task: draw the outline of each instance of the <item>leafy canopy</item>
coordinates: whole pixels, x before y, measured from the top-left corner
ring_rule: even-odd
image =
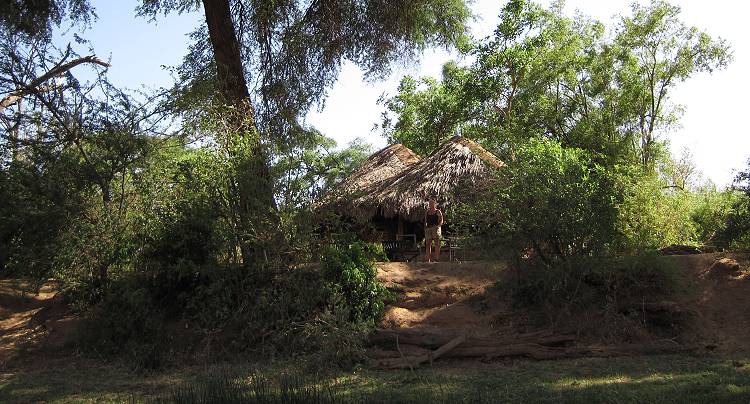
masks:
[[[298,127],[297,120],[316,103],[322,103],[329,87],[335,82],[343,62],[350,61],[366,71],[368,77],[377,78],[386,75],[392,62],[398,59],[413,58],[428,46],[450,46],[462,40],[470,12],[464,0],[400,0],[396,1],[376,0],[316,1],[285,0],[277,1],[232,0],[230,4],[244,68],[261,130],[272,130],[276,138]],[[181,81],[185,84],[185,96],[194,99],[206,99],[215,88],[213,58],[207,30],[202,26],[192,33],[193,44],[179,72]],[[142,15],[154,17],[161,12],[185,12],[199,8],[199,2],[191,0],[144,0],[138,11]]]
[[[493,35],[466,49],[474,61],[467,67],[451,62],[444,67],[442,80],[404,78],[396,95],[382,101],[386,107],[382,127],[390,141],[403,143],[421,154],[428,154],[443,140],[459,132],[512,160],[514,144],[533,138],[552,138],[567,147],[581,148],[595,153],[597,159],[608,166],[638,162],[648,169],[653,169],[664,148],[659,136],[669,130],[678,120],[680,108],[669,103],[670,90],[696,73],[725,67],[732,57],[725,40],[715,40],[696,28],[687,26],[679,20],[679,8],[660,1],[644,6],[634,5],[631,15],[621,17],[619,24],[608,29],[601,23],[581,15],[565,17],[558,2],[548,10],[530,1],[514,0],[502,8],[499,24]]]

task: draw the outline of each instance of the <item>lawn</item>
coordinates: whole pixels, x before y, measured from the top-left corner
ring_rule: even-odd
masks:
[[[745,358],[735,360],[674,355],[629,358],[589,359],[537,362],[519,360],[500,363],[443,363],[434,368],[411,371],[377,371],[361,367],[350,371],[331,372],[321,375],[283,362],[261,368],[239,363],[164,370],[157,373],[144,373],[131,370],[125,365],[103,364],[80,359],[71,361],[60,360],[48,363],[42,368],[3,372],[0,381],[0,402],[197,402],[448,402],[452,403],[499,402],[657,402],[661,403],[750,402],[750,362]]]

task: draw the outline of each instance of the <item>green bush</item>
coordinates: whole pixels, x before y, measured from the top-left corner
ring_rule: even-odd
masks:
[[[631,180],[626,183],[624,198],[618,209],[619,213],[617,227],[619,233],[618,250],[627,253],[640,253],[646,250],[651,250],[674,244],[687,244],[691,245],[700,244],[700,232],[704,231],[693,221],[696,204],[696,195],[688,190],[683,190],[666,187],[664,182],[654,175],[645,175],[634,172],[630,174]]]
[[[373,262],[386,260],[385,254],[381,246],[359,241],[351,241],[335,245],[330,245],[326,247],[321,259],[321,270],[323,277],[334,296],[342,296],[338,303],[348,310],[350,321],[356,322],[375,323],[382,317],[384,308],[384,300],[387,296],[387,290],[377,279],[377,270]]]
[[[468,226],[468,232],[482,243],[489,243],[489,247],[482,250],[499,249],[498,254],[516,256],[531,253],[549,265],[558,260],[563,260],[570,256],[601,254],[610,250],[616,234],[617,205],[623,196],[617,178],[597,163],[591,154],[581,149],[565,148],[555,141],[532,140],[518,149],[514,163],[499,170],[500,181],[490,189],[489,194],[463,204],[457,208],[457,213]]]
[[[386,289],[377,281],[374,260],[383,258],[383,249],[371,244],[356,241],[326,250],[319,269],[314,267],[282,268],[233,265],[199,265],[188,259],[178,259],[170,264],[156,261],[148,263],[148,270],[126,273],[110,282],[100,303],[94,306],[83,342],[85,346],[101,354],[130,356],[140,367],[153,367],[162,362],[161,354],[177,348],[190,349],[189,343],[213,340],[211,355],[220,356],[243,351],[251,351],[266,356],[305,354],[334,365],[348,366],[361,359],[365,337],[383,314]],[[191,324],[190,333],[195,337],[178,348],[162,330],[179,320]]]
[[[717,244],[724,248],[735,250],[745,250],[750,249],[750,195],[743,194],[732,204],[732,208],[726,218],[726,223],[724,227],[717,232]]]
[[[665,258],[654,255],[644,255],[614,258],[594,257],[578,257],[562,262],[551,268],[532,260],[522,263],[523,267],[516,270],[514,279],[506,279],[499,284],[501,292],[509,296],[516,307],[528,309],[542,316],[542,321],[556,321],[564,317],[575,318],[578,313],[592,309],[597,313],[619,313],[625,308],[644,302],[657,302],[669,297],[678,287],[678,280],[673,267]]]
[[[736,198],[731,204],[731,209],[726,216],[726,223],[724,227],[717,232],[717,240],[720,245],[726,248],[735,249],[750,249],[750,160],[747,169],[739,173],[735,178],[734,189],[737,194]]]
[[[707,246],[711,248],[715,247],[723,249],[729,247],[726,232],[728,222],[736,215],[735,212],[742,210],[740,205],[744,195],[740,192],[730,189],[720,191],[710,188],[697,191],[695,195],[696,202],[694,208],[691,213],[691,219],[695,226],[698,244]]]
[[[131,275],[114,281],[101,301],[92,309],[83,325],[80,335],[80,345],[86,351],[94,353],[99,356],[127,355],[130,364],[137,368],[152,369],[160,367],[166,358],[164,354],[169,350],[169,336],[164,329],[166,321],[163,310],[154,302],[151,292],[140,277]]]

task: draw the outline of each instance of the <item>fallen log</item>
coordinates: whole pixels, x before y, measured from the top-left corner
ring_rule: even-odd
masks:
[[[622,305],[619,307],[619,311],[623,313],[630,312],[644,312],[654,314],[664,314],[676,316],[691,315],[695,314],[693,310],[686,308],[675,302],[669,301],[661,301],[659,302],[638,302]]]
[[[425,354],[416,356],[405,356],[397,358],[379,360],[375,364],[376,367],[395,369],[414,368],[426,362],[431,362],[439,358],[452,350],[465,341],[467,337],[460,335],[442,346],[433,352],[429,352]]]

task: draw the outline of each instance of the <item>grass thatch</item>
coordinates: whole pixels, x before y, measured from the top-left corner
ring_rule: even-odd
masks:
[[[420,156],[401,144],[393,144],[371,155],[359,166],[357,170],[344,180],[338,187],[337,191],[343,194],[352,194],[364,189],[378,185],[383,181],[393,177],[397,175],[410,166],[420,161]]]
[[[394,145],[380,151],[369,158],[338,190],[344,196],[339,199],[341,209],[345,209],[348,215],[367,220],[379,213],[386,217],[393,217],[399,215],[409,220],[419,221],[424,214],[427,197],[435,197],[441,205],[449,205],[455,197],[457,186],[467,184],[474,184],[479,180],[487,177],[492,170],[504,166],[503,162],[471,140],[456,135],[444,143],[428,157],[421,159],[402,145]],[[405,161],[397,157],[386,156],[398,150],[407,157]],[[391,148],[395,148],[391,152],[381,155]]]

